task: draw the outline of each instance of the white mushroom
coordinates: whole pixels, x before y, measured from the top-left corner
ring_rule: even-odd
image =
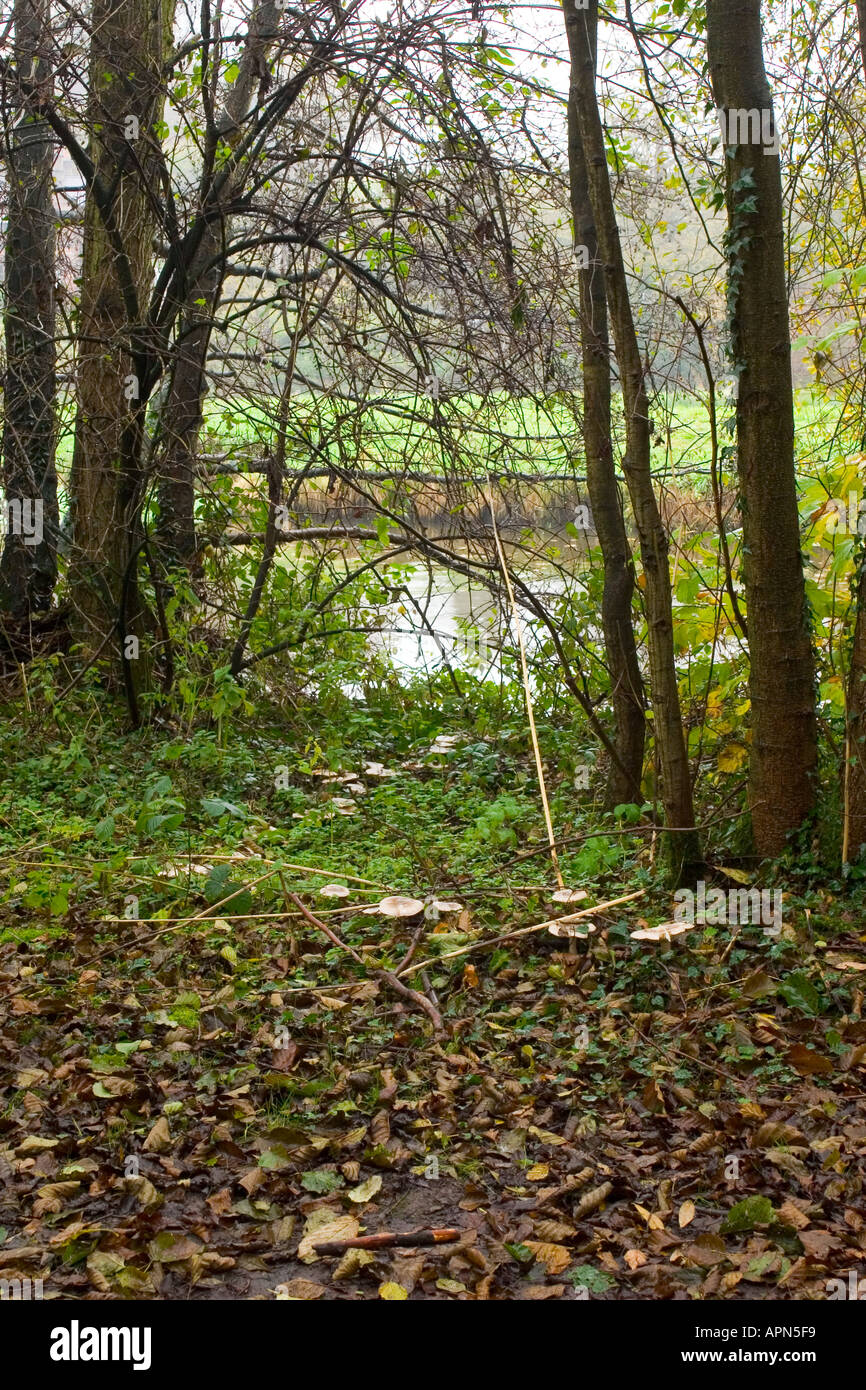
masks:
[[[430,746],[428,754],[438,754],[451,752],[462,740],[460,734],[439,734]]]
[[[463,911],[463,904],[457,902],[445,901],[434,898],[433,905],[440,913],[447,914],[455,913]]]
[[[346,885],[335,883],[327,883],[319,889],[319,895],[329,898],[345,898],[350,896],[350,890]]]
[[[401,918],[413,917],[424,911],[424,901],[405,896],[395,895],[382,899],[374,910],[380,915],[396,919]]]
[[[630,933],[631,939],[639,941],[665,941],[670,942],[673,937],[686,933],[694,929],[695,923],[673,921],[650,928],[640,929]]]
[[[584,940],[591,934],[595,933],[598,929],[596,924],[585,919],[578,923],[560,922],[555,922],[548,927],[548,934],[558,939],[567,939],[569,943],[569,954],[576,955],[575,941]]]
[[[586,890],[562,888],[553,893],[550,900],[557,903],[564,904],[569,904],[584,901],[589,896]]]

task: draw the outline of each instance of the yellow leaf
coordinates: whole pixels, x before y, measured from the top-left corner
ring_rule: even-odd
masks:
[[[719,866],[720,871],[727,877],[734,881],[747,886],[751,880],[751,875],[747,871],[723,866]]]
[[[681,1205],[678,1215],[678,1224],[681,1229],[689,1225],[693,1220],[696,1214],[696,1209],[695,1205],[691,1200],[687,1200]]]
[[[405,1287],[395,1282],[387,1282],[379,1285],[378,1296],[382,1299],[388,1301],[403,1301],[408,1299],[408,1292]]]
[[[735,772],[743,766],[748,757],[748,750],[741,744],[732,743],[719,752],[717,759],[717,764],[719,772]]]
[[[548,1177],[549,1173],[549,1165],[545,1163],[539,1163],[530,1168],[526,1175],[527,1181],[536,1182],[542,1181]]]
[[[303,1263],[313,1263],[322,1257],[313,1250],[313,1245],[322,1242],[350,1239],[356,1236],[359,1230],[359,1223],[356,1218],[346,1215],[334,1218],[331,1212],[326,1212],[328,1220],[315,1222],[312,1219],[318,1214],[314,1212],[307,1221],[304,1234],[298,1249],[298,1256]]]
[[[532,1251],[537,1261],[545,1265],[549,1274],[556,1275],[562,1273],[572,1261],[571,1253],[564,1245],[528,1240],[523,1243]]]
[[[363,1183],[349,1190],[346,1194],[350,1200],[356,1203],[365,1203],[371,1200],[381,1189],[383,1182],[382,1176],[377,1174],[371,1177]]]

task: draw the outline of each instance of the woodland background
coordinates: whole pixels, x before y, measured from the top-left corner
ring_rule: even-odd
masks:
[[[564,5],[318,0],[16,0],[0,5],[4,340],[0,583],[2,1055],[0,1277],[43,1280],[46,1297],[464,1298],[846,1298],[866,1251],[862,1206],[866,828],[866,584],[864,522],[866,2],[846,0],[565,0]],[[320,1240],[453,1227],[449,1243],[316,1255]],[[660,931],[696,887],[726,909]],[[778,932],[747,908],[759,892],[781,894]]]

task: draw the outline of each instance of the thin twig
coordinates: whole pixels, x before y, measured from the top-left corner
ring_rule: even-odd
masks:
[[[437,1035],[444,1035],[446,1031],[439,1013],[426,997],[401,983],[394,973],[381,969],[373,969],[372,973],[386,984],[396,993],[412,1002],[430,1017]],[[313,915],[296,894],[290,892],[289,898],[293,901],[310,924],[322,931],[334,945],[345,951],[360,965],[370,968],[360,955],[353,948],[342,941],[331,929],[328,925]]]

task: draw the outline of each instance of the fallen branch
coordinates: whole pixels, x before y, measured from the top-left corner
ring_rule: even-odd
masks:
[[[382,1233],[319,1243],[311,1246],[317,1255],[340,1255],[351,1249],[369,1250],[399,1247],[403,1248],[426,1247],[458,1241],[464,1233],[456,1228],[429,1228],[407,1233]]]
[[[604,912],[608,909],[644,896],[647,890],[640,890],[574,913],[550,919],[535,925],[511,931],[438,956],[432,957],[403,969],[400,973],[414,973],[428,966],[513,939],[544,930],[555,924],[567,924],[588,916]]]
[[[383,969],[372,969],[372,973],[401,997],[407,999],[426,1013],[433,1023],[435,1033],[440,1036],[446,1033],[441,1016],[434,1006],[424,995],[402,984],[395,974]],[[296,894],[289,892],[288,896],[295,904],[309,923],[324,933],[332,943],[349,954],[359,964],[367,969],[371,968],[356,951],[345,943],[331,930],[329,926],[312,914]]]

